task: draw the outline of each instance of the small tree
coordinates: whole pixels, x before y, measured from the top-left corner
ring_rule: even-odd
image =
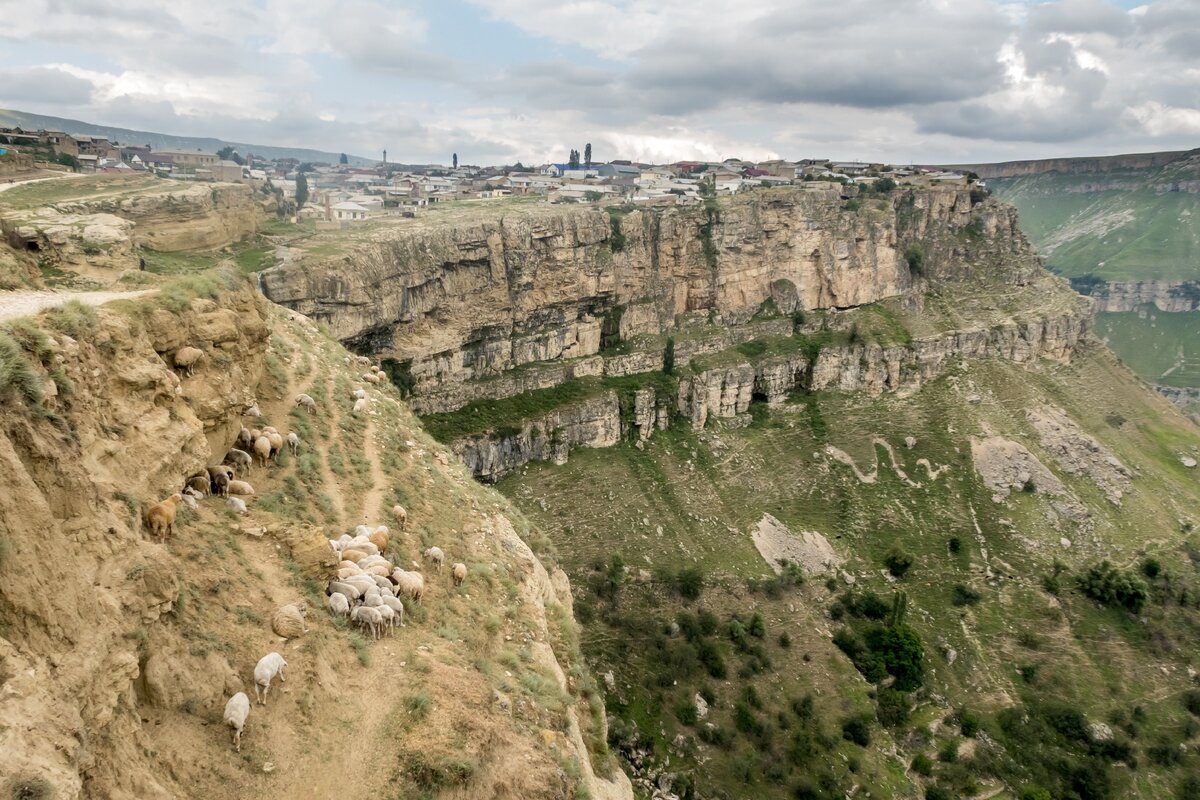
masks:
[[[586,143],[584,151],[584,163],[589,166],[592,162],[592,147],[591,143]]]
[[[675,362],[675,345],[673,337],[669,337],[664,351],[663,372],[668,375],[673,374]]]
[[[458,169],[458,157],[457,153],[452,153],[452,165],[454,169]]]
[[[889,550],[885,556],[883,561],[892,576],[899,578],[903,577],[913,564],[915,560],[913,555],[903,550],[897,542]]]
[[[339,157],[339,164],[346,165],[348,164],[348,158],[345,153],[341,153]]]
[[[571,149],[569,154],[568,165],[569,169],[577,169],[580,165],[580,156],[578,150]]]
[[[296,181],[296,201],[297,209],[302,208],[307,202],[309,198],[309,190],[307,180],[303,173],[298,173]]]

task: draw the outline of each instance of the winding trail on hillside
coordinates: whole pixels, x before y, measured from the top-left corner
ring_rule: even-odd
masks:
[[[135,298],[150,294],[158,290],[115,291],[57,292],[44,290],[9,292],[0,292],[0,321],[34,315],[40,311],[60,305],[71,300],[76,300],[87,305],[98,306],[114,300]]]

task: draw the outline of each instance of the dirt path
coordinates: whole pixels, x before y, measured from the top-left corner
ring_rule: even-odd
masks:
[[[0,292],[0,321],[33,315],[42,310],[62,304],[70,300],[76,300],[88,305],[97,306],[118,299],[131,299],[152,293],[157,290],[141,290],[137,291],[106,291],[72,292],[34,291]]]
[[[23,180],[16,180],[10,183],[0,184],[0,193],[13,188],[30,184],[54,180],[77,178],[83,177],[83,174],[73,173],[60,173],[58,174],[50,175]]]
[[[382,468],[380,461],[379,444],[375,435],[376,421],[368,414],[368,423],[364,433],[364,456],[371,465],[371,476],[372,484],[363,501],[363,516],[366,524],[374,526],[386,523],[382,516],[384,497],[387,491],[387,477]],[[378,400],[374,402],[386,402]]]

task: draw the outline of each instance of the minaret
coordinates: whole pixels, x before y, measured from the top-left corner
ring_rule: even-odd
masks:
[[[386,166],[387,162],[387,152],[385,148],[383,151],[383,162]]]

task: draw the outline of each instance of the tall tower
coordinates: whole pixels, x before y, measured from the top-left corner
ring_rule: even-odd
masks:
[[[383,151],[383,162],[386,166],[387,160],[387,152],[385,148]]]

